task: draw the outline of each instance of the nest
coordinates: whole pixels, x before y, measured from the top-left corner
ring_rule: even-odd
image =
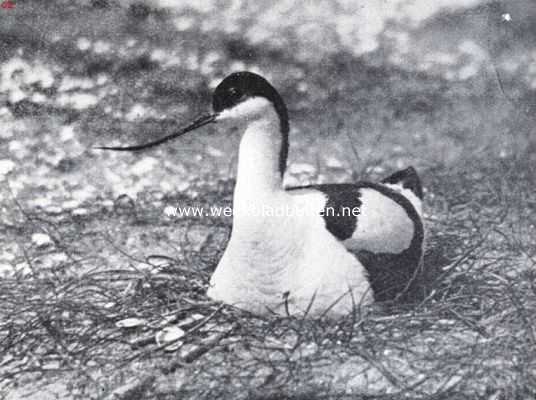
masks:
[[[25,213],[23,224],[39,224],[60,239],[68,257],[62,261],[42,264],[41,258],[54,250],[27,249],[23,255],[28,268],[0,281],[0,380],[3,390],[28,391],[28,382],[37,393],[53,385],[63,398],[142,398],[252,398],[257,399],[384,398],[388,399],[527,398],[536,395],[536,285],[534,264],[526,234],[522,236],[523,216],[506,212],[491,215],[479,202],[455,204],[443,217],[428,215],[429,234],[421,284],[429,286],[425,296],[413,304],[387,305],[377,304],[367,313],[356,312],[339,321],[275,317],[260,318],[211,301],[205,297],[206,286],[229,234],[229,221],[203,230],[198,221],[187,219],[149,229],[159,243],[172,242],[175,250],[144,255],[144,248],[154,249],[145,235],[155,215],[107,216],[117,224],[116,230],[93,232],[91,245],[82,240],[89,232],[72,229],[70,223],[47,221]],[[129,231],[130,238],[145,238],[146,243],[121,242],[118,231]]]

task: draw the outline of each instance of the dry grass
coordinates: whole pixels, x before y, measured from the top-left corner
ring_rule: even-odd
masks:
[[[202,246],[193,246],[186,233],[176,244],[181,249],[176,256],[160,255],[133,256],[116,244],[104,231],[102,245],[123,260],[114,265],[97,258],[95,250],[78,255],[79,267],[74,260],[47,268],[30,268],[30,274],[0,281],[1,326],[0,339],[2,358],[0,381],[5,389],[33,381],[48,385],[56,379],[72,397],[97,398],[105,394],[127,399],[136,391],[144,398],[254,398],[258,399],[385,398],[451,399],[456,398],[528,398],[536,393],[535,359],[536,293],[534,266],[534,237],[526,234],[533,219],[534,196],[525,185],[529,176],[518,175],[514,184],[499,170],[494,176],[479,180],[463,179],[454,174],[440,176],[428,193],[438,193],[440,188],[447,188],[452,198],[433,196],[430,201],[428,226],[431,230],[425,268],[436,271],[427,283],[433,290],[421,303],[387,310],[376,305],[369,313],[352,315],[340,322],[277,317],[262,319],[210,302],[204,295],[210,272],[217,261],[225,238],[224,227],[220,240],[207,235]],[[178,325],[187,332],[178,351],[169,352],[155,343],[154,336],[164,325]],[[144,325],[131,329],[117,328],[115,322],[134,317],[145,319]],[[180,231],[187,233],[196,221],[181,221]],[[37,255],[27,251],[26,261],[30,267]],[[67,226],[57,226],[59,235],[68,233]],[[471,196],[456,196],[464,190],[471,189]],[[450,204],[446,214],[439,205]],[[87,271],[82,265],[95,265]]]

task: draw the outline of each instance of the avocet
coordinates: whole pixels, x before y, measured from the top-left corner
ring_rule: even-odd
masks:
[[[147,144],[124,147],[100,147],[108,150],[137,151],[153,147],[209,124],[240,127],[243,132],[240,143],[236,184],[234,189],[232,233],[226,249],[210,280],[207,294],[211,298],[257,314],[269,313],[335,317],[342,316],[374,301],[395,300],[407,290],[422,261],[424,234],[422,216],[422,189],[419,177],[412,167],[397,172],[379,183],[361,182],[342,184],[327,184],[288,188],[283,186],[289,143],[289,120],[286,105],[277,90],[265,78],[250,72],[236,72],[226,77],[217,87],[213,95],[213,112],[197,119],[182,130]],[[280,208],[288,211],[283,213],[249,213],[244,210],[274,210]]]

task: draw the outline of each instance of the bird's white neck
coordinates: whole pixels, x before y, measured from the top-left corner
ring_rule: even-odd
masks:
[[[234,198],[235,206],[246,203],[253,204],[265,201],[266,196],[282,191],[282,177],[279,168],[279,161],[282,143],[279,118],[275,110],[270,110],[262,117],[249,122],[240,142],[237,176]]]

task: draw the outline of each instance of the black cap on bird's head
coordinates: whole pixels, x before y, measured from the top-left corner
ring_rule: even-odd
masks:
[[[285,105],[276,89],[265,79],[261,76],[251,72],[244,71],[233,73],[226,77],[216,88],[213,95],[213,108],[216,113],[231,109],[237,105],[249,99],[256,97],[264,98],[273,104],[280,117],[288,118]]]
[[[287,109],[281,97],[275,88],[265,79],[261,76],[251,72],[244,71],[233,73],[227,76],[216,88],[213,94],[212,104],[214,112],[200,117],[182,129],[169,135],[154,141],[139,145],[120,147],[97,147],[97,149],[121,151],[138,151],[153,147],[181,136],[186,133],[211,123],[216,123],[221,120],[244,117],[248,117],[247,113],[249,109],[242,113],[231,113],[235,108],[248,100],[256,98],[263,98],[269,101],[274,108],[280,120],[280,128],[282,135],[280,158],[280,170],[282,174],[285,169],[288,150],[288,138],[289,126]]]

